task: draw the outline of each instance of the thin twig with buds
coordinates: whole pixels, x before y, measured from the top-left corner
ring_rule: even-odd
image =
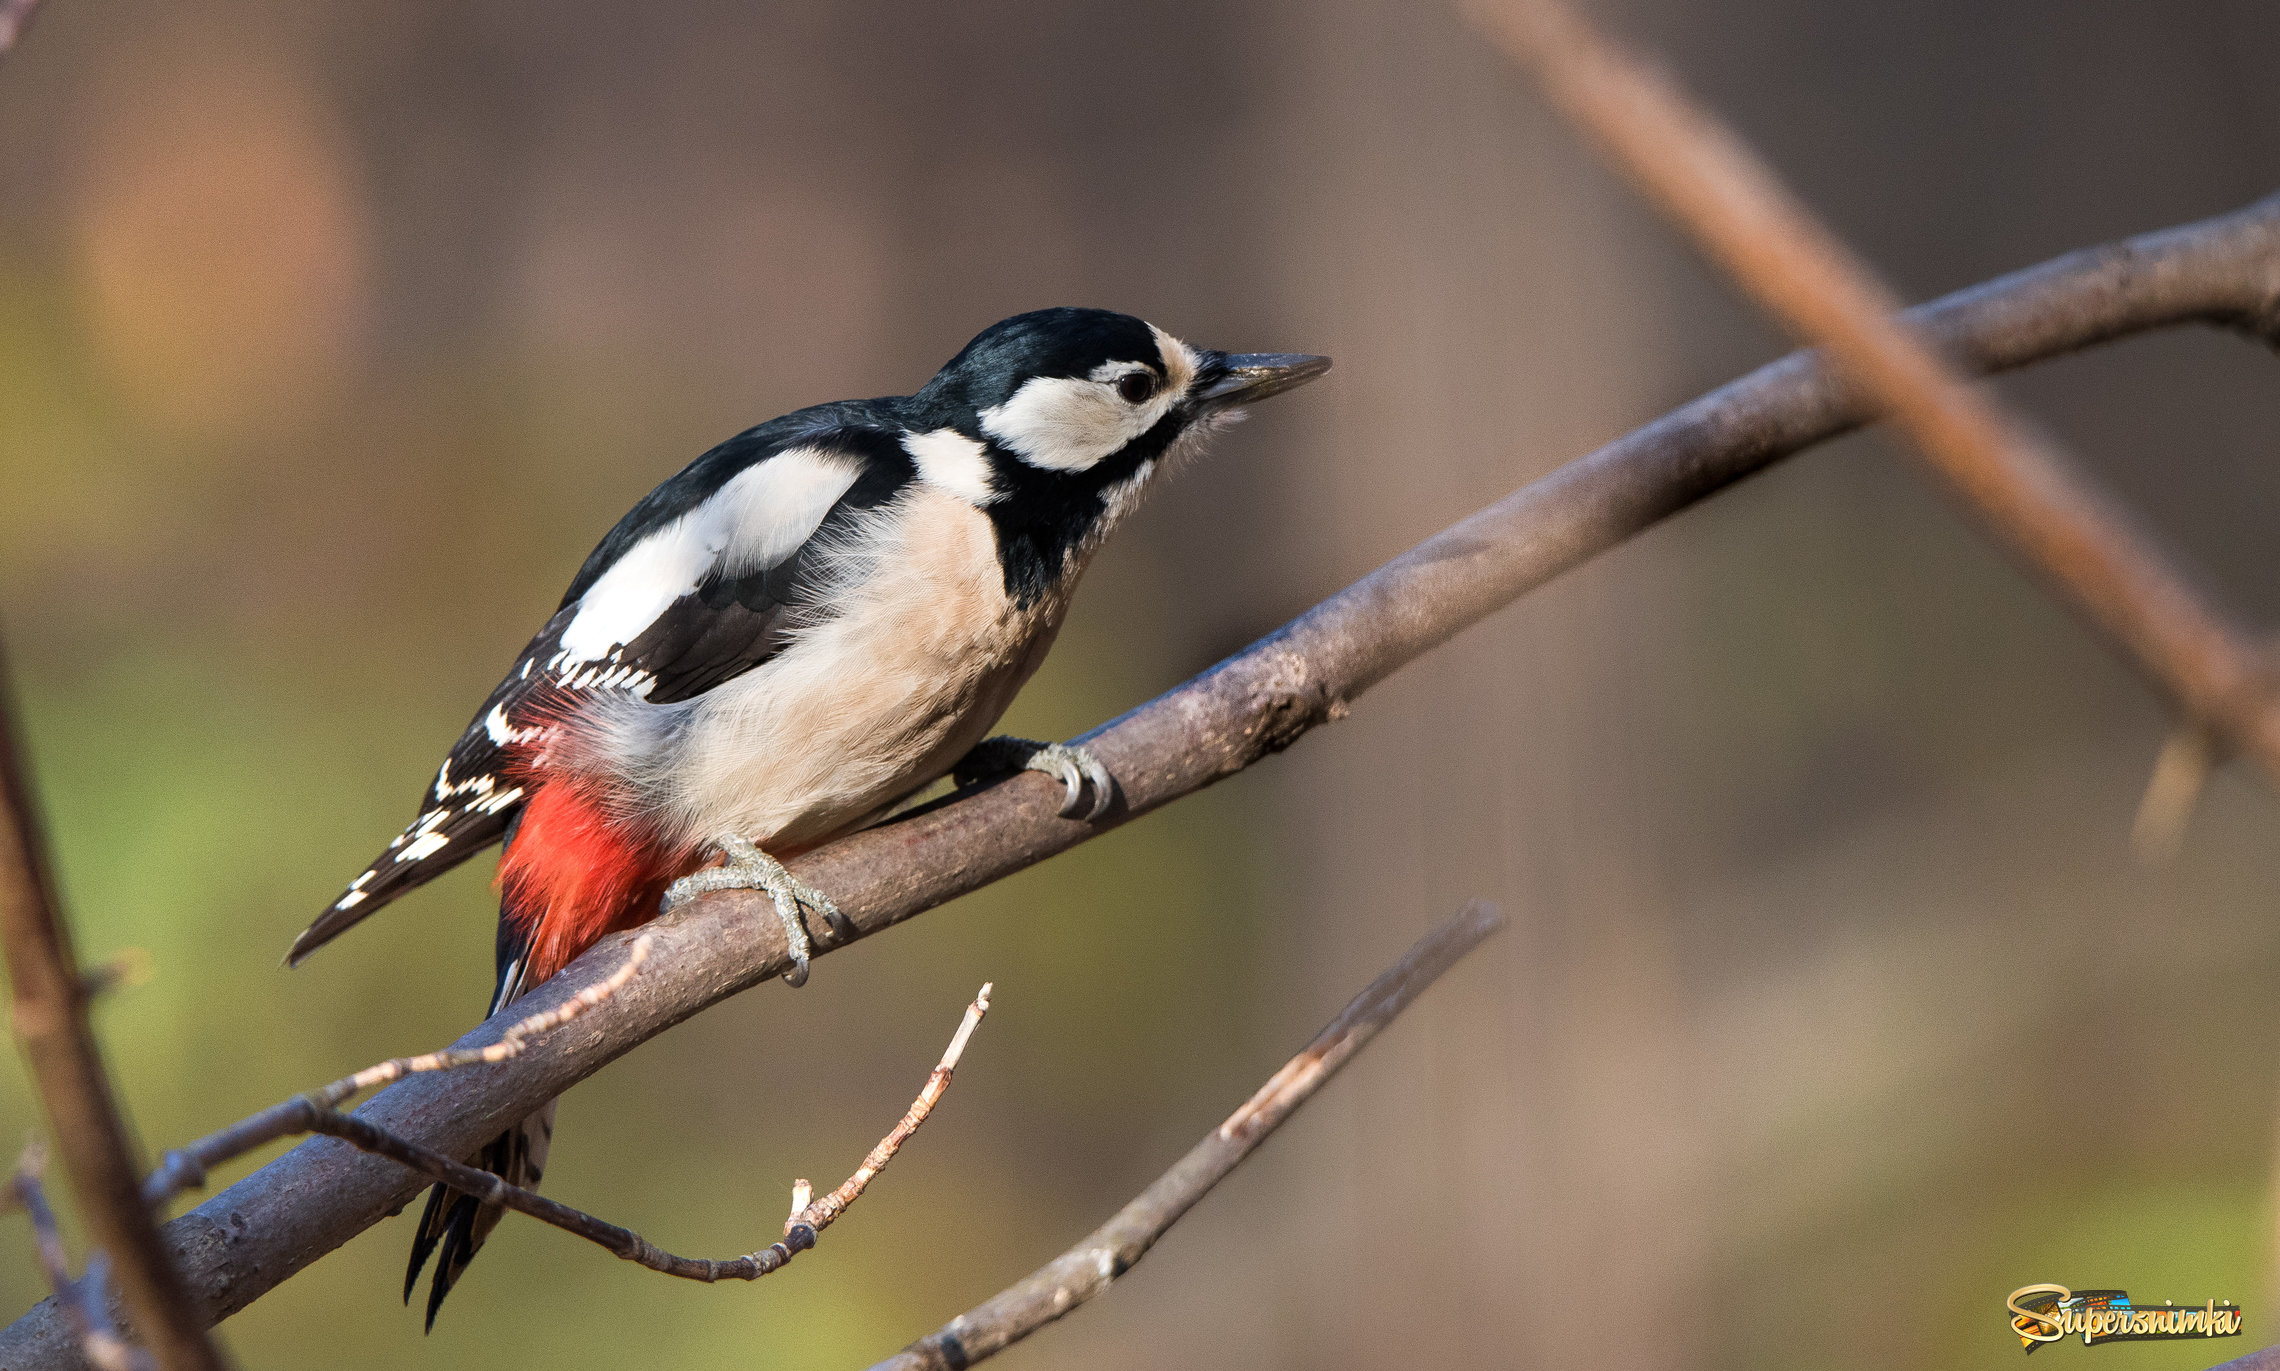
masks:
[[[992,984],[986,982],[968,1009],[938,1065],[900,1122],[874,1147],[854,1174],[833,1192],[809,1204],[803,1197],[809,1193],[809,1182],[804,1179],[795,1182],[793,1214],[785,1229],[788,1237],[794,1226],[803,1224],[819,1232],[839,1217],[898,1153],[903,1144],[923,1124],[948,1087],[957,1064],[972,1033],[988,1010]]]

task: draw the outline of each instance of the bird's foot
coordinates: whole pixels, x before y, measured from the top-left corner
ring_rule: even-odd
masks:
[[[1057,778],[1063,783],[1066,792],[1059,816],[1095,822],[1105,814],[1114,799],[1115,783],[1111,774],[1089,749],[1072,744],[1048,743],[1000,735],[979,743],[953,770],[953,781],[962,786],[1032,770]],[[1093,795],[1089,807],[1084,804],[1084,792],[1089,785]]]
[[[702,869],[676,880],[665,892],[661,908],[667,911],[700,894],[727,889],[751,889],[769,894],[785,929],[791,966],[782,979],[795,988],[807,982],[813,944],[802,917],[802,905],[812,910],[835,928],[847,921],[834,903],[820,891],[794,877],[781,863],[740,836],[730,834],[715,838],[711,844],[727,858],[723,865]]]

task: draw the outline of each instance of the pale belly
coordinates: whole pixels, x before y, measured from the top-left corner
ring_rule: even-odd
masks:
[[[991,730],[1043,656],[1053,632],[1048,626],[1024,644],[927,645],[916,652],[901,644],[875,657],[855,678],[784,659],[712,693],[676,742],[682,751],[674,783],[651,804],[680,840],[696,843],[725,832],[741,834],[764,846],[809,846],[851,828],[946,772]]]
[[[905,524],[921,536],[904,535],[837,616],[806,629],[779,657],[693,701],[662,743],[660,765],[647,767],[642,806],[667,840],[694,846],[725,832],[739,834],[766,848],[810,846],[861,824],[941,775],[990,731],[1049,650],[1066,604],[1065,595],[1021,609],[1007,600],[987,518],[961,505],[927,510]]]

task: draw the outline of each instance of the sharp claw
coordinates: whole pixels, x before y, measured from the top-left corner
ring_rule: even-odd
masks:
[[[1086,822],[1096,822],[1108,812],[1114,801],[1114,781],[1104,768],[1096,765],[1089,774],[1094,792],[1093,801],[1085,816]]]
[[[734,888],[751,889],[768,894],[785,929],[788,956],[793,966],[782,977],[791,987],[800,987],[808,978],[813,943],[800,914],[804,905],[813,909],[835,927],[845,918],[828,897],[792,878],[782,865],[740,836],[726,835],[710,844],[728,859],[724,865],[694,872],[671,883],[660,904],[667,911],[701,893]]]
[[[1105,767],[1083,747],[1055,743],[1036,748],[1025,761],[1024,769],[1035,770],[1058,779],[1064,787],[1064,795],[1057,811],[1060,817],[1095,821],[1105,814],[1113,802],[1115,781]],[[1087,804],[1085,792],[1088,785],[1092,792],[1091,802]]]

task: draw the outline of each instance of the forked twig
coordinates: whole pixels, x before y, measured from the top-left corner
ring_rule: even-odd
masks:
[[[41,1180],[46,1164],[45,1149],[36,1141],[28,1143],[0,1199],[0,1214],[13,1207],[23,1207],[32,1224],[39,1261],[51,1291],[75,1331],[81,1351],[96,1371],[156,1371],[157,1364],[148,1352],[123,1340],[109,1319],[108,1260],[100,1251],[91,1254],[84,1275],[75,1282],[69,1274],[68,1256],[53,1210],[47,1202]]]
[[[385,1061],[288,1100],[165,1155],[159,1167],[143,1183],[143,1201],[153,1209],[184,1190],[202,1187],[211,1169],[278,1138],[313,1132],[326,1133],[363,1146],[327,1120],[340,1117],[336,1107],[359,1093],[416,1074],[501,1062],[521,1055],[531,1039],[555,1029],[609,1000],[639,973],[654,943],[646,934],[633,942],[624,963],[611,975],[551,1009],[534,1014],[510,1026],[495,1042],[479,1048],[444,1050]]]
[[[1497,907],[1477,899],[1451,920],[1415,943],[1399,962],[1358,995],[1301,1052],[1275,1073],[1248,1101],[1130,1204],[1080,1243],[1018,1283],[874,1367],[870,1371],[956,1371],[984,1360],[1096,1296],[1139,1261],[1169,1228],[1234,1169],[1353,1056],[1447,970],[1505,923]]]
[[[478,1199],[531,1216],[600,1245],[615,1255],[661,1273],[695,1281],[754,1280],[778,1270],[800,1252],[813,1247],[820,1232],[838,1218],[880,1172],[931,1111],[947,1087],[973,1029],[987,1011],[991,986],[986,984],[968,1008],[942,1059],[905,1115],[844,1184],[820,1199],[811,1199],[812,1188],[805,1178],[794,1183],[792,1211],[784,1224],[784,1237],[760,1250],[730,1259],[686,1258],[660,1249],[636,1232],[607,1222],[380,1130],[353,1117],[325,1110],[311,1128],[389,1158]]]
[[[991,985],[985,984],[965,1014],[941,1060],[906,1113],[845,1183],[818,1199],[807,1179],[796,1180],[783,1238],[765,1248],[731,1259],[686,1258],[665,1251],[631,1230],[600,1219],[382,1129],[335,1107],[359,1091],[413,1074],[506,1060],[520,1053],[527,1041],[606,1001],[636,975],[650,948],[646,935],[634,943],[624,967],[560,1006],[519,1022],[491,1046],[390,1060],[282,1103],[169,1155],[145,1185],[153,1204],[203,1180],[207,1169],[275,1138],[300,1133],[324,1134],[394,1162],[487,1203],[528,1215],[590,1241],[620,1257],[665,1274],[698,1281],[753,1280],[773,1272],[815,1244],[818,1234],[843,1214],[928,1117],[946,1089],[976,1025],[987,1012]]]

